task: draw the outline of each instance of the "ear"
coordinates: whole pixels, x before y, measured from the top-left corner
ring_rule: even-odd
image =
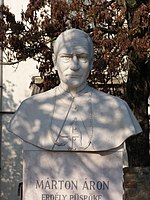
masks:
[[[56,56],[53,52],[52,57],[52,58],[54,65],[54,69],[57,70],[56,60]]]

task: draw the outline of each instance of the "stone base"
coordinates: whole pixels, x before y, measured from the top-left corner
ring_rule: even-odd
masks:
[[[31,150],[24,150],[24,175],[23,200],[89,200],[122,200],[123,189],[122,184],[123,184],[122,161],[122,151],[114,152],[93,153],[87,152],[53,152],[38,150],[35,151]]]

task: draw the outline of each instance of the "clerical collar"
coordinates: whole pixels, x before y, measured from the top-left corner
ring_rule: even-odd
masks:
[[[91,86],[87,85],[87,82],[85,85],[84,83],[82,87],[80,87],[80,91],[79,89],[76,95],[77,96],[73,96],[68,89],[64,89],[60,83],[59,87],[58,85],[57,88],[60,94],[64,94],[68,96],[68,95],[72,98],[74,98],[84,95],[84,94],[89,92],[90,91],[90,87]]]

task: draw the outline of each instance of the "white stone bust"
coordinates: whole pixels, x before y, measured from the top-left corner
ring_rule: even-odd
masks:
[[[117,148],[124,143],[124,142],[129,136],[142,132],[141,128],[127,104],[127,103],[119,98],[102,92],[88,86],[87,81],[88,76],[93,64],[93,44],[91,39],[87,33],[77,29],[70,29],[60,34],[56,40],[54,46],[54,53],[53,57],[54,65],[58,72],[60,79],[60,85],[49,91],[35,95],[23,101],[10,123],[9,130],[18,136],[25,142],[46,150],[58,151],[102,151]]]

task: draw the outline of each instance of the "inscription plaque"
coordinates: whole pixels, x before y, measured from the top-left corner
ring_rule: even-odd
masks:
[[[77,200],[118,200],[122,199],[122,158],[122,151],[110,152],[101,152],[97,153],[83,152],[54,152],[39,150],[25,150],[24,153],[24,200]]]

